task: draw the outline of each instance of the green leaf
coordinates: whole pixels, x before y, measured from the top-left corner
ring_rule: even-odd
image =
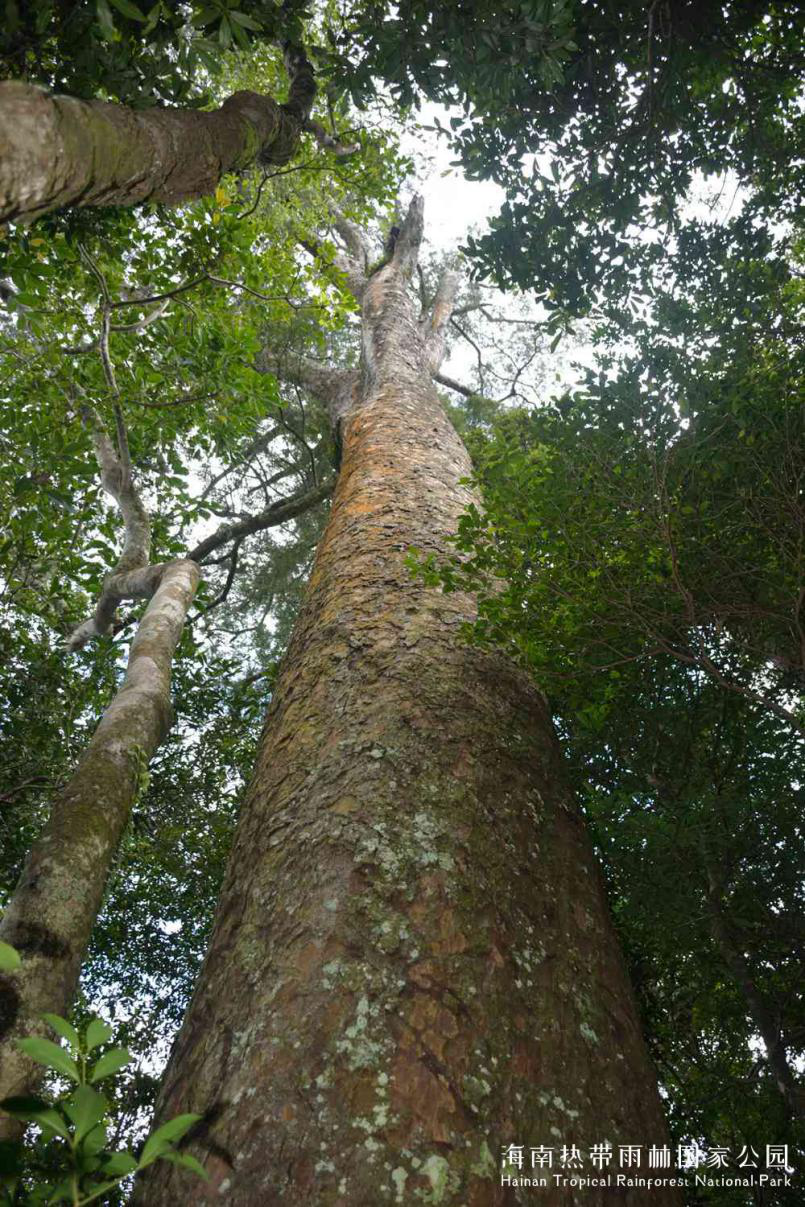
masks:
[[[0,1109],[12,1116],[22,1118],[28,1118],[32,1112],[40,1112],[50,1108],[50,1104],[45,1100],[33,1095],[9,1096],[0,1101]]]
[[[104,1160],[103,1167],[104,1174],[110,1174],[120,1176],[124,1176],[132,1172],[137,1169],[138,1163],[135,1157],[130,1153],[126,1151],[122,1151],[113,1154]]]
[[[76,1140],[81,1140],[103,1118],[109,1106],[105,1097],[88,1086],[82,1084],[64,1104],[64,1110],[74,1125]]]
[[[65,1019],[60,1016],[55,1014],[45,1013],[42,1016],[56,1032],[70,1044],[73,1051],[77,1053],[80,1043],[78,1034],[74,1027]]]
[[[177,1140],[184,1136],[189,1129],[202,1117],[197,1114],[180,1114],[157,1129],[148,1137],[140,1159],[140,1167],[144,1167],[155,1160]]]
[[[40,1037],[34,1037],[15,1041],[17,1046],[31,1058],[38,1063],[55,1070],[79,1083],[81,1079],[76,1063],[63,1048],[51,1041]]]
[[[96,0],[96,13],[104,41],[110,41],[119,40],[120,36],[114,24],[114,20],[110,9],[107,0]]]
[[[68,1176],[57,1184],[43,1188],[46,1194],[40,1199],[36,1199],[35,1202],[40,1202],[49,1204],[67,1202],[72,1198],[74,1189],[72,1176]]]
[[[86,1136],[83,1143],[84,1155],[92,1155],[100,1153],[106,1147],[108,1139],[106,1126],[100,1122],[90,1130]]]
[[[117,1072],[131,1062],[131,1056],[126,1048],[115,1048],[102,1055],[95,1065],[89,1080],[93,1084]]]
[[[0,1140],[0,1185],[4,1185],[9,1189],[11,1201],[14,1201],[14,1190],[17,1179],[22,1172],[24,1165],[23,1158],[24,1150],[20,1144],[12,1141]]]
[[[195,13],[192,18],[192,24],[199,27],[203,27],[220,19],[220,12],[214,8],[206,7]]]
[[[233,23],[231,26],[231,30],[235,40],[242,49],[248,50],[250,45],[248,37],[245,30],[240,25]]]
[[[161,1158],[169,1161],[175,1164],[189,1168],[206,1180],[209,1180],[210,1175],[197,1159],[191,1153],[180,1153],[172,1150],[162,1154]]]
[[[5,1099],[0,1103],[0,1109],[12,1117],[28,1122],[33,1122],[65,1139],[69,1139],[70,1133],[61,1115],[46,1102],[38,1098],[25,1096],[18,1096]]]
[[[10,945],[4,942],[0,941],[0,971],[11,971],[15,970],[21,966],[21,958],[18,951]]]
[[[248,15],[236,10],[230,10],[228,15],[231,20],[242,26],[253,31],[261,32],[262,28],[261,24]]]
[[[130,0],[110,0],[114,7],[122,14],[130,19],[138,21],[146,24],[147,18],[140,8]]]
[[[87,1052],[92,1052],[95,1048],[108,1041],[113,1036],[113,1030],[109,1025],[99,1018],[95,1018],[90,1021],[87,1027],[85,1035],[85,1041]]]

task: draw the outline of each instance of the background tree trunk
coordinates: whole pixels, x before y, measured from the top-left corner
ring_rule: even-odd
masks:
[[[759,989],[743,950],[740,937],[731,925],[722,905],[725,877],[708,863],[709,888],[707,902],[713,939],[726,967],[743,994],[747,1009],[766,1049],[767,1059],[774,1081],[791,1119],[803,1118],[802,1097],[788,1061],[785,1038],[772,1008]]]
[[[42,1012],[66,1013],[74,996],[81,965],[103,897],[111,864],[132,807],[143,784],[149,761],[169,730],[171,718],[170,681],[173,655],[199,580],[197,563],[184,559],[162,567],[160,581],[133,640],[125,680],[103,716],[73,776],[54,803],[48,822],[33,846],[22,875],[0,923],[0,937],[19,950],[23,962],[18,972],[0,974],[0,1098],[33,1091],[41,1079],[43,1069],[16,1047],[14,1039],[45,1033]],[[0,1116],[0,1135],[16,1135],[20,1126],[7,1116]]]
[[[564,1145],[664,1143],[666,1135],[656,1084],[583,822],[563,784],[558,747],[543,696],[514,664],[461,644],[461,624],[473,615],[471,599],[425,589],[405,567],[407,548],[441,551],[472,495],[463,483],[470,462],[433,389],[433,330],[416,319],[407,289],[421,233],[421,210],[413,206],[390,263],[369,280],[363,292],[364,350],[362,376],[343,421],[343,461],[330,520],[272,704],[199,983],[166,1075],[157,1116],[197,1110],[203,1117],[189,1143],[211,1176],[206,1185],[166,1163],[147,1172],[135,1201],[157,1207],[185,1202],[242,1205],[285,1203],[369,1205],[422,1201],[484,1205],[520,1201],[518,1191],[500,1185],[501,1146],[518,1144],[539,1146]],[[656,1207],[680,1202],[674,1190],[651,1191]],[[547,1192],[546,1203],[578,1202],[569,1189]],[[585,1204],[607,1203],[613,1191],[586,1190]],[[624,1190],[617,1201],[639,1207],[646,1192]]]

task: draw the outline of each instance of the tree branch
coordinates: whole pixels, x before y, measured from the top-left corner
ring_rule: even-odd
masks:
[[[337,158],[346,158],[360,150],[360,142],[345,143],[327,132],[321,124],[309,118],[302,126],[303,131],[313,134],[320,145],[332,151]]]
[[[337,249],[331,260],[332,265],[344,276],[346,287],[359,302],[362,298],[367,284],[366,268],[361,259],[355,259],[352,255]],[[321,241],[309,236],[299,240],[300,246],[321,263],[326,266],[329,262],[326,256]]]
[[[138,110],[102,101],[50,95],[43,89],[20,81],[0,81],[0,222],[33,218],[63,206],[132,205],[149,200],[171,205],[212,193],[225,172],[244,169],[255,163],[283,165],[293,157],[309,117],[316,91],[313,69],[301,46],[285,46],[285,63],[291,80],[287,102],[280,104],[270,97],[247,91],[235,93],[213,112],[160,107]]]
[[[285,377],[292,382],[308,390],[329,409],[340,399],[346,389],[350,388],[355,376],[354,371],[335,369],[315,359],[285,350],[279,351],[264,346],[255,365],[257,372],[269,372]]]
[[[148,567],[151,532],[148,514],[133,483],[127,437],[120,407],[116,403],[115,412],[119,451],[115,449],[100,415],[89,404],[81,407],[82,421],[89,430],[104,490],[114,498],[120,509],[124,525],[124,542],[120,558],[111,573],[106,577],[92,618],[81,625],[71,634],[67,643],[70,650],[81,648],[93,637],[102,635],[109,631],[117,608],[122,599],[149,597],[157,587],[163,566]]]
[[[204,501],[215,487],[226,477],[239,467],[250,461],[254,456],[263,451],[282,433],[279,427],[273,427],[266,432],[256,437],[249,445],[246,450],[208,483],[200,497],[200,501]]]
[[[432,372],[436,372],[444,359],[447,327],[453,313],[454,304],[460,281],[460,275],[454,267],[448,265],[442,272],[430,314],[425,322],[425,346],[427,359]]]
[[[334,482],[329,480],[302,494],[274,502],[262,511],[252,516],[230,524],[222,525],[218,530],[202,541],[187,555],[190,560],[200,563],[211,553],[233,540],[240,540],[249,535],[280,524],[301,514],[322,501],[332,493]]]
[[[346,217],[338,206],[331,204],[330,208],[333,215],[333,223],[345,246],[350,257],[366,272],[371,256],[371,252],[368,240],[363,230],[355,223]]]
[[[238,565],[238,555],[244,536],[235,539],[227,558],[229,562],[229,568],[223,588],[212,602],[205,607],[200,609],[196,616],[191,619],[196,620],[207,614],[226,600],[233,584]]]
[[[467,397],[473,396],[477,391],[472,390],[451,378],[438,372],[433,374],[434,380],[438,383]]]

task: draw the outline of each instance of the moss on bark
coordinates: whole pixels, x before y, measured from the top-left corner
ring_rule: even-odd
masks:
[[[200,981],[166,1076],[158,1114],[214,1111],[215,1121],[192,1148],[211,1176],[191,1189],[198,1204],[310,1203],[357,1207],[399,1202],[482,1206],[527,1200],[529,1191],[500,1185],[500,1151],[507,1144],[663,1143],[665,1130],[656,1086],[583,822],[563,785],[557,744],[541,692],[507,660],[462,645],[460,627],[472,614],[472,600],[425,590],[405,569],[408,546],[441,550],[468,500],[469,460],[431,387],[421,332],[399,272],[392,263],[370,280],[364,300],[364,390],[343,422],[343,462],[330,520],[274,697]],[[148,1171],[136,1202],[166,1207],[190,1193],[184,1174],[166,1166]],[[656,1207],[678,1203],[677,1192],[657,1190]],[[572,1203],[572,1191],[547,1195],[545,1203]],[[584,1204],[604,1203],[603,1193],[590,1192]],[[642,1191],[618,1200],[639,1207]]]

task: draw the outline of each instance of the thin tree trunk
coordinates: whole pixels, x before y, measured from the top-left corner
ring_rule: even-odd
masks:
[[[210,1172],[207,1184],[165,1162],[149,1170],[134,1198],[151,1207],[188,1202],[243,1207],[278,1203],[363,1206],[421,1201],[479,1207],[524,1200],[528,1193],[500,1183],[501,1148],[525,1145],[525,1176],[531,1175],[529,1146],[551,1146],[557,1173],[562,1145],[603,1143],[621,1144],[663,1144],[666,1135],[657,1088],[582,818],[563,785],[558,747],[542,694],[512,663],[461,643],[461,625],[473,616],[470,598],[431,591],[412,579],[405,561],[409,546],[440,552],[472,494],[465,484],[470,462],[432,387],[437,331],[415,319],[407,288],[421,233],[421,210],[413,206],[392,259],[363,288],[364,356],[361,382],[345,415],[341,395],[343,461],[332,512],[272,705],[197,990],[170,1060],[157,1113],[159,1120],[187,1110],[203,1116],[188,1145]],[[646,1191],[586,1189],[583,1203],[644,1205]],[[542,1202],[578,1203],[578,1191],[550,1186]],[[680,1203],[675,1189],[651,1190],[656,1207]]]
[[[740,940],[733,932],[722,907],[719,879],[710,872],[710,889],[708,896],[711,934],[723,961],[743,995],[749,1015],[757,1029],[765,1046],[768,1065],[787,1112],[792,1119],[802,1118],[803,1108],[800,1092],[787,1059],[784,1037],[763,995],[758,988],[741,948]]]
[[[292,82],[288,101],[281,105],[270,97],[244,91],[231,95],[219,110],[208,112],[157,107],[136,111],[121,105],[51,95],[36,86],[14,81],[0,83],[0,222],[32,219],[62,206],[131,206],[148,200],[172,205],[212,193],[224,173],[257,163],[284,164],[294,155],[315,94],[314,74],[303,52],[293,48],[285,54]]]
[[[65,1013],[73,999],[81,964],[106,886],[109,869],[150,760],[167,733],[171,722],[170,681],[173,655],[200,576],[194,561],[182,560],[167,564],[133,639],[125,679],[102,718],[72,778],[55,801],[47,824],[32,848],[19,883],[0,922],[0,938],[16,947],[23,959],[20,971],[0,975],[0,1098],[33,1090],[40,1080],[41,1069],[16,1047],[14,1039],[46,1031],[41,1012]],[[0,1116],[0,1134],[15,1134],[16,1124]]]

